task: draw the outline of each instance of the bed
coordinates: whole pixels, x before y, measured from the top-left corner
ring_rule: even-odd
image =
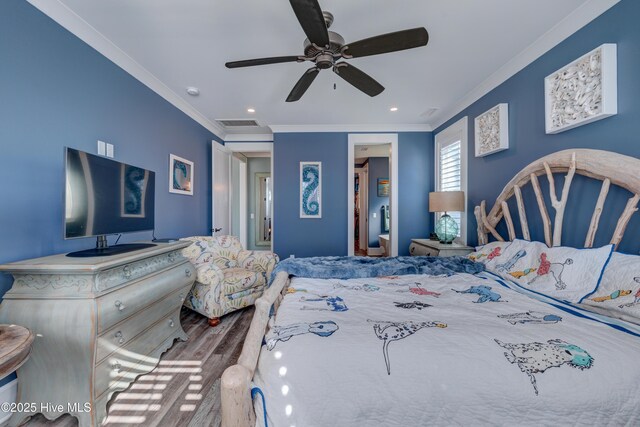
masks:
[[[440,266],[441,259],[424,258],[405,268],[402,257],[388,261],[395,264],[371,277],[347,278],[337,263],[335,268],[309,270],[310,274],[295,271],[296,264],[279,272],[263,297],[256,301],[256,312],[237,364],[226,369],[221,382],[223,426],[268,426],[547,425],[556,424],[626,425],[640,421],[640,367],[635,360],[640,348],[640,257],[615,253],[640,199],[640,178],[633,174],[640,169],[640,160],[610,152],[577,149],[558,152],[529,164],[509,182],[487,215],[484,201],[475,210],[480,248],[471,258],[478,270],[469,267],[470,259],[453,259],[450,265]],[[575,173],[603,181],[583,249],[561,247],[564,210]],[[609,245],[593,248],[606,196],[612,183],[633,193],[617,222]],[[543,220],[545,243],[531,241],[521,188],[530,183],[535,193],[539,212]],[[552,224],[537,176],[547,175],[554,218]],[[566,173],[561,195],[557,195],[553,173]],[[507,202],[514,197],[519,217],[514,221]],[[516,237],[516,224],[521,230],[522,238]]]

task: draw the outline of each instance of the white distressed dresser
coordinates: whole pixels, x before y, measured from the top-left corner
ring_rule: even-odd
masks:
[[[158,244],[151,248],[106,257],[74,258],[59,255],[2,265],[0,270],[12,274],[14,278],[12,289],[6,293],[0,307],[0,323],[13,323],[27,327],[35,334],[31,357],[18,371],[18,402],[32,404],[27,412],[17,413],[9,420],[10,425],[17,425],[26,417],[40,412],[50,420],[68,412],[78,418],[80,427],[101,425],[106,415],[106,405],[114,392],[123,390],[141,374],[149,372],[158,364],[160,355],[173,345],[175,339],[188,339],[180,323],[180,312],[183,301],[195,279],[195,267],[180,254],[187,242]]]

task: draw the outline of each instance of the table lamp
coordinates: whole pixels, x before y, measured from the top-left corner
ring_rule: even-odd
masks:
[[[457,211],[462,213],[465,209],[464,191],[446,191],[442,192],[429,192],[429,212],[444,212],[436,224],[435,231],[441,243],[451,244],[458,234],[459,228],[456,222],[447,212]]]

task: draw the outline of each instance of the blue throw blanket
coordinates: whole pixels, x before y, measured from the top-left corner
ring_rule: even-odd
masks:
[[[291,276],[327,279],[345,279],[414,274],[441,275],[449,276],[458,273],[475,274],[484,271],[484,264],[474,262],[464,257],[404,257],[371,258],[365,257],[321,257],[299,258],[287,258],[276,265],[271,277],[272,282],[278,272],[285,271]]]

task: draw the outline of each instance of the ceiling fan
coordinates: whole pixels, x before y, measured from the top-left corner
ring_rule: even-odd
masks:
[[[333,15],[326,11],[322,11],[317,0],[289,0],[298,20],[307,37],[304,43],[304,56],[286,56],[262,58],[229,62],[225,64],[227,68],[236,68],[290,62],[313,62],[314,66],[308,69],[298,81],[286,99],[287,102],[298,101],[305,93],[317,76],[320,70],[332,68],[335,73],[353,86],[372,97],[376,96],[384,91],[384,87],[370,76],[347,62],[338,60],[355,58],[392,52],[424,46],[428,43],[429,36],[427,30],[422,27],[385,34],[346,44],[344,39],[340,34],[327,30],[333,22]]]

